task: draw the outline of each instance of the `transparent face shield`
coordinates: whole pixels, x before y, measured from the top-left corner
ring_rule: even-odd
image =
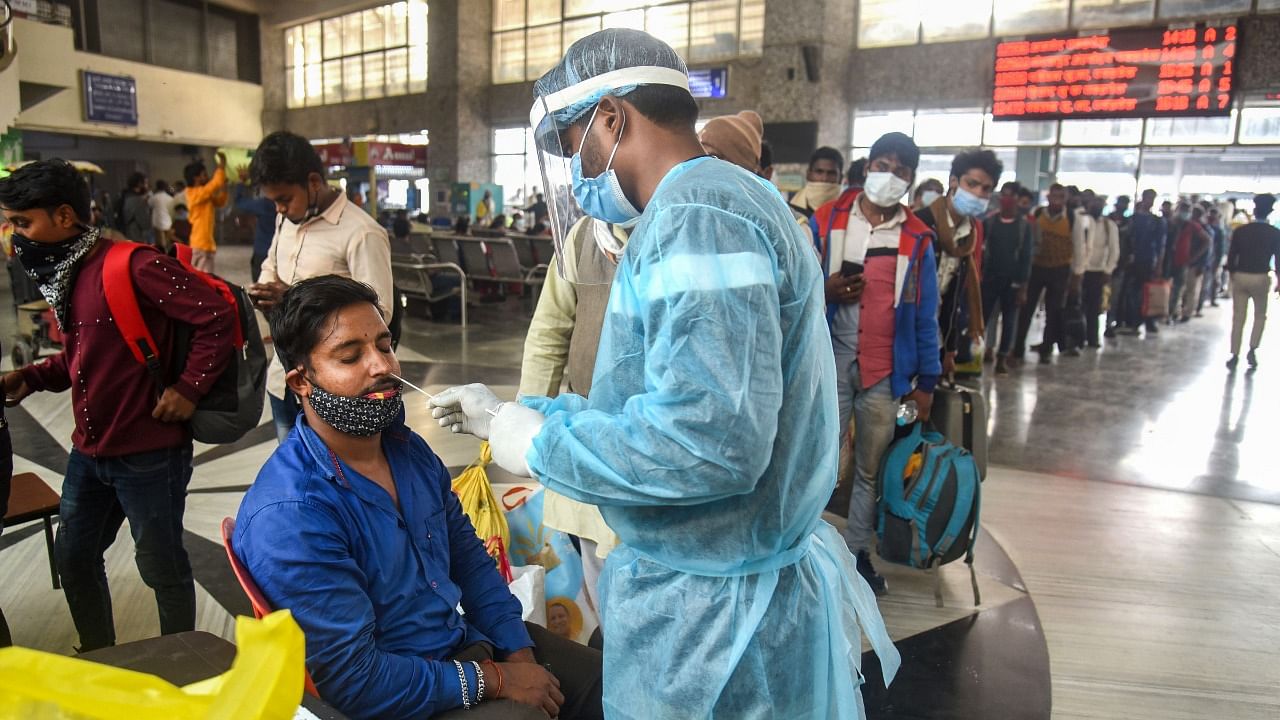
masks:
[[[559,277],[576,284],[605,284],[611,282],[613,266],[629,232],[625,229],[587,216],[576,200],[573,191],[573,157],[583,149],[573,144],[568,129],[578,123],[584,132],[575,133],[582,144],[592,141],[585,131],[599,100],[606,95],[620,96],[642,84],[667,84],[688,89],[688,78],[684,73],[670,68],[656,67],[634,67],[615,71],[590,78],[568,88],[536,99],[530,113],[530,124],[543,181],[543,191],[548,213],[547,221],[555,249]],[[608,158],[614,150],[611,141],[603,156]],[[604,132],[602,127],[592,127],[590,136]],[[585,243],[590,243],[603,252],[593,252]]]

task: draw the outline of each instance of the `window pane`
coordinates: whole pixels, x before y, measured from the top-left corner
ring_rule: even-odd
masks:
[[[703,62],[711,60],[734,57],[737,53],[737,20],[738,0],[704,0],[691,4],[691,34],[689,55],[692,62]]]
[[[408,61],[407,48],[397,48],[386,51],[386,92],[387,96],[396,95],[404,95],[407,91],[408,69]]]
[[[539,28],[530,28],[527,32],[525,66],[525,79],[534,80],[553,67],[561,59],[560,42],[560,25],[550,25]]]
[[[363,32],[362,13],[357,12],[343,16],[343,44],[344,56],[356,55],[362,52]]]
[[[406,2],[398,2],[384,9],[386,20],[386,48],[401,46],[407,44],[408,11]]]
[[[305,106],[305,81],[304,68],[301,64],[286,71],[286,104],[288,108],[293,108]]]
[[[1152,118],[1147,121],[1146,134],[1146,143],[1156,145],[1200,145],[1229,144],[1233,142],[1236,117],[1236,112],[1232,111],[1229,117]]]
[[[496,84],[524,81],[524,30],[517,30],[493,34],[493,81]]]
[[[341,57],[343,53],[343,24],[341,18],[331,18],[323,21],[322,35],[323,39],[323,56],[326,60]]]
[[[303,26],[304,38],[305,60],[309,63],[322,61],[322,56],[321,51],[322,47],[321,40],[322,35],[321,30],[321,23],[317,22],[312,22]]]
[[[565,0],[564,4],[566,16],[570,17],[585,14],[602,12],[607,4],[607,0]],[[535,2],[538,0],[531,0]]]
[[[366,51],[382,49],[385,45],[386,25],[384,18],[385,8],[379,7],[366,10],[362,13],[363,19],[363,49]]]
[[[644,30],[645,18],[644,9],[605,14],[603,18],[603,28],[626,28],[640,30]]]
[[[994,0],[995,34],[1000,35],[1009,35],[1025,33],[1055,31],[1068,27],[1068,10],[1070,0]]]
[[[408,51],[409,55],[409,93],[424,92],[427,84],[428,62],[428,47],[424,44],[411,46]]]
[[[1235,13],[1247,13],[1251,10],[1252,0],[1162,0],[1160,4],[1160,18],[1174,18],[1190,16],[1197,16],[1202,17],[1216,14]]]
[[[523,155],[525,151],[525,128],[521,127],[511,128],[495,129],[493,137],[493,153],[498,154],[514,154]]]
[[[689,9],[686,3],[647,9],[647,32],[670,45],[677,53],[683,57],[687,56],[688,38]]]
[[[305,77],[306,93],[305,104],[308,106],[319,105],[323,103],[323,79],[322,66],[319,62],[305,66]]]
[[[917,42],[918,36],[920,11],[919,0],[862,0],[859,7],[858,47],[873,47],[912,44]]]
[[[924,42],[947,41],[987,37],[991,20],[992,0],[922,0],[920,7],[924,21],[922,25],[922,34]]]
[[[1280,107],[1258,107],[1243,109],[1240,114],[1241,122],[1239,141],[1243,143],[1257,144],[1261,143],[1274,144],[1280,136]]]
[[[765,9],[764,0],[743,0],[741,8],[740,39],[740,55],[761,55],[763,50],[764,21]]]
[[[411,46],[426,45],[428,41],[428,6],[426,0],[410,0],[409,7],[408,44]]]
[[[343,60],[344,94],[344,101],[352,101],[362,99],[363,73],[362,59],[358,57],[353,57]]]
[[[375,52],[364,55],[364,98],[371,98],[383,97],[385,93],[384,87],[385,79],[383,52]]]
[[[1083,189],[1092,189],[1099,193],[1114,197],[1121,194],[1135,196],[1138,164],[1138,152],[1136,148],[1118,149],[1072,149],[1067,148],[1059,150],[1059,163],[1056,181],[1064,185],[1075,185]]]
[[[525,0],[493,0],[493,11],[494,15],[492,29],[496,31],[512,29],[523,27],[525,23]]]
[[[922,110],[916,113],[914,138],[917,145],[926,146],[966,147],[980,145],[982,141],[983,113],[977,110],[963,111],[948,111],[942,110],[932,111]]]
[[[342,85],[343,73],[342,60],[330,60],[323,63],[324,85],[324,103],[329,104],[343,102],[343,89]]]
[[[305,55],[303,45],[303,31],[302,26],[296,26],[285,30],[285,40],[286,52],[285,63],[286,67],[290,67],[299,66],[305,63]]]
[[[495,155],[493,159],[493,172],[494,182],[503,187],[503,197],[508,200],[515,197],[522,190],[524,183],[524,172],[525,160],[523,155]]]
[[[983,144],[988,146],[999,145],[1021,146],[1032,145],[1051,145],[1056,141],[1057,125],[1056,121],[994,121],[991,115],[987,114],[984,119],[985,123]]]
[[[1085,119],[1083,120],[1062,120],[1061,125],[1061,145],[1136,145],[1140,142],[1142,133],[1142,119]]]
[[[560,0],[528,0],[528,25],[535,25],[559,21],[561,19],[560,14]]]
[[[600,25],[601,21],[598,16],[566,21],[562,25],[562,36],[563,48],[567,49],[576,41],[601,29]]]
[[[205,56],[200,41],[202,18],[199,8],[162,0],[154,0],[153,5],[151,35],[153,55],[156,63],[172,68],[194,72],[206,72]]]
[[[1153,18],[1154,0],[1073,0],[1073,25],[1080,28],[1108,28],[1116,25],[1135,24],[1147,22]]]
[[[1280,10],[1280,0],[1258,0],[1257,6],[1259,11],[1270,10]]]
[[[853,124],[852,144],[856,147],[869,147],[880,137],[889,132],[901,132],[911,136],[913,132],[913,113],[909,111],[883,113],[856,113]]]

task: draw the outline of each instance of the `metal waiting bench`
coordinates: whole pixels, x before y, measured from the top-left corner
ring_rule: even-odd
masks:
[[[468,287],[467,276],[459,265],[453,262],[426,262],[423,256],[413,255],[409,256],[392,256],[393,282],[405,296],[422,299],[428,302],[435,302],[460,294],[461,298],[461,326],[465,328],[468,324]],[[459,289],[439,294],[435,293],[430,274],[438,271],[449,272],[457,275],[459,279]]]

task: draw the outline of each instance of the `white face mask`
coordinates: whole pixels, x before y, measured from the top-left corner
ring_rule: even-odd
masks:
[[[921,195],[921,199],[922,207],[930,207],[940,196],[939,192],[932,190],[926,190]]]
[[[908,190],[910,183],[889,172],[868,172],[863,190],[874,204],[880,207],[889,207],[897,203]]]

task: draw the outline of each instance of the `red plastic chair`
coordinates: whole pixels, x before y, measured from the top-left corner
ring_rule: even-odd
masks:
[[[226,553],[234,574],[243,590],[249,598],[255,617],[259,619],[272,612],[273,610],[247,570],[241,563],[234,553],[232,543],[232,537],[235,527],[235,520],[231,517],[225,517],[221,524],[221,533]],[[304,670],[304,681],[306,691],[318,698],[320,697],[308,671]]]

